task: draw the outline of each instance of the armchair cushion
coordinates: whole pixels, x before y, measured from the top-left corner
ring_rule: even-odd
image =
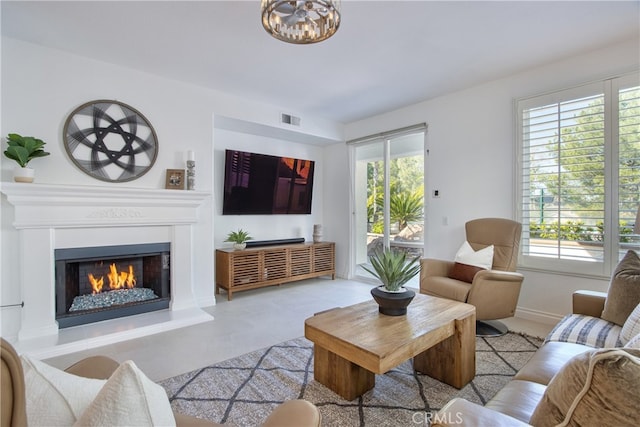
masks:
[[[463,281],[461,281],[447,277],[434,276],[429,278],[429,288],[427,289],[421,287],[421,292],[426,294],[440,297],[462,302],[466,302],[471,288],[471,284]]]
[[[27,419],[29,424],[34,425],[61,426],[69,426],[74,424],[91,403],[106,381],[100,380],[83,378],[57,369],[45,363],[22,355],[22,365],[24,371]]]
[[[456,262],[455,261],[454,265],[448,275],[449,278],[462,281],[469,283],[472,283],[475,276],[479,272],[485,269],[478,267],[462,263]]]
[[[531,417],[530,423],[536,426],[569,425],[640,425],[640,413],[637,409],[637,391],[640,386],[640,350],[628,349],[601,349],[583,353],[573,358],[554,376]]]
[[[626,320],[635,307],[640,303],[640,259],[635,251],[629,250],[614,271],[608,290],[604,308],[601,317],[620,326],[624,324]]]

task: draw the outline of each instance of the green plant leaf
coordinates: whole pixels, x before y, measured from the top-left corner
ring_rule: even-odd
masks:
[[[29,160],[29,151],[25,148],[21,146],[10,146],[4,153],[6,157],[16,161],[21,167],[26,167]]]
[[[31,159],[40,157],[44,157],[49,155],[51,154],[42,150],[38,150],[33,152],[32,152],[30,156]]]
[[[11,133],[7,136],[6,140],[8,147],[4,153],[6,157],[15,161],[22,167],[26,167],[30,160],[34,158],[49,156],[51,154],[43,150],[45,142],[40,139],[32,137],[24,137],[18,134]]]
[[[237,230],[239,231],[233,231],[229,233],[225,241],[226,242],[243,243],[247,241],[248,240],[252,239],[248,232],[241,229]]]
[[[362,266],[363,269],[379,279],[387,290],[394,291],[398,290],[421,270],[418,263],[419,256],[407,261],[407,252],[388,249],[381,251],[377,251],[369,259],[372,269],[367,266]]]

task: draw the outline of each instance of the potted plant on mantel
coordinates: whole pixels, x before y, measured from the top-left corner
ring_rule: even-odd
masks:
[[[30,183],[34,181],[34,170],[26,166],[32,159],[51,155],[43,150],[45,142],[39,139],[32,137],[24,137],[18,134],[10,133],[6,139],[8,147],[3,153],[6,157],[17,162],[19,166],[14,169],[14,181]]]
[[[377,251],[369,258],[372,269],[365,266],[362,268],[381,281],[382,285],[372,289],[371,294],[379,306],[379,312],[386,315],[395,316],[405,315],[407,311],[407,307],[415,295],[414,291],[406,288],[402,286],[415,276],[420,271],[420,267],[418,263],[419,257],[411,259],[407,259],[407,252],[385,248],[383,251]]]
[[[233,242],[233,247],[237,250],[241,250],[245,249],[246,245],[246,241],[251,240],[252,238],[247,231],[240,229],[237,231],[233,231],[229,233],[225,241],[226,242]]]

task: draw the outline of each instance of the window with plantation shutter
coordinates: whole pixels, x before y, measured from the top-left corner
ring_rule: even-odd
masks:
[[[632,233],[640,198],[640,88],[638,74],[604,81],[588,85],[517,101],[518,163],[518,214],[523,227],[521,266],[546,270],[601,276],[608,276],[623,254],[630,248],[639,248],[640,238]]]

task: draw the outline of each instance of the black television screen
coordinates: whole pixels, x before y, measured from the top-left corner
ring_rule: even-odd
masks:
[[[268,155],[232,150],[225,150],[225,166],[223,208],[223,215],[264,214],[311,214],[311,209],[314,167],[314,161]]]

